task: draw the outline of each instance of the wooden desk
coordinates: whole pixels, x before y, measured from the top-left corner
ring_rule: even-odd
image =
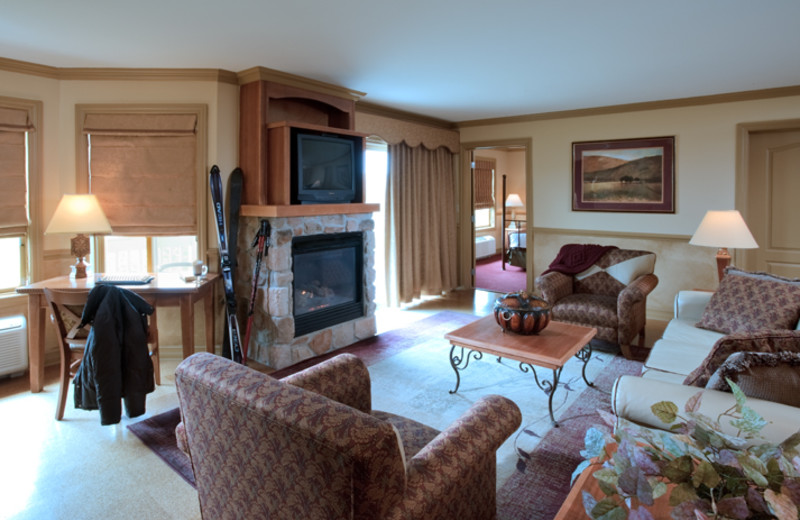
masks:
[[[181,315],[182,352],[184,359],[194,352],[194,303],[199,300],[204,300],[205,318],[206,351],[214,353],[215,341],[213,298],[213,289],[219,275],[211,272],[200,281],[185,282],[176,274],[159,273],[148,285],[129,285],[121,287],[154,299],[156,306],[179,306]],[[47,312],[47,304],[43,288],[89,293],[95,285],[95,278],[75,279],[68,276],[61,276],[17,288],[18,293],[28,295],[28,342],[30,378],[30,388],[32,392],[39,392],[43,390],[44,368],[45,331]]]

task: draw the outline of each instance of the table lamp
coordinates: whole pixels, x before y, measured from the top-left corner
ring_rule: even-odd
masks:
[[[71,241],[71,254],[77,258],[75,266],[75,278],[87,278],[86,270],[87,266],[83,259],[90,253],[90,243],[88,234],[110,234],[112,229],[95,195],[87,194],[67,194],[62,197],[44,234],[77,234]]]
[[[505,204],[506,208],[511,208],[511,220],[514,221],[515,219],[515,208],[525,207],[519,195],[514,193],[508,195]],[[512,226],[516,224],[512,222]]]
[[[719,280],[723,278],[724,270],[730,263],[731,257],[727,249],[728,247],[744,249],[758,248],[758,245],[753,237],[739,211],[735,210],[710,210],[706,214],[689,242],[693,245],[715,247],[719,248],[716,256]]]

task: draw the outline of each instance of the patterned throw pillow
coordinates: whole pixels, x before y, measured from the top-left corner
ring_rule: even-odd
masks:
[[[800,353],[783,351],[774,353],[748,352],[741,352],[733,354],[718,368],[707,383],[706,388],[730,392],[730,386],[725,379],[729,379],[738,385],[745,395],[749,397],[767,400],[793,406],[800,407]]]
[[[728,334],[766,329],[771,330],[794,329],[800,317],[800,280],[783,278],[766,273],[751,273],[729,267],[701,317],[698,327]]]
[[[719,339],[702,363],[686,377],[683,384],[692,386],[705,387],[712,376],[732,354],[739,352],[766,352],[770,353],[786,351],[800,353],[800,331],[794,330],[784,330],[780,331],[763,331],[751,333],[740,333],[728,335]]]

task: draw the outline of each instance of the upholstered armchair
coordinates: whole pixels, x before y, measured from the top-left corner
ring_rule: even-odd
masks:
[[[189,455],[194,472],[202,514],[205,519],[252,518],[324,520],[339,519],[494,519],[496,515],[496,450],[518,427],[522,418],[516,404],[501,396],[489,395],[478,401],[460,418],[441,432],[409,419],[371,409],[370,375],[362,361],[346,353],[280,380],[208,353],[197,353],[184,360],[175,371],[182,421],[176,430],[179,446]]]
[[[644,347],[647,295],[657,286],[658,278],[653,273],[656,255],[648,251],[630,250],[599,246],[570,244],[564,247],[549,269],[535,280],[543,298],[552,305],[551,318],[558,321],[597,328],[596,338],[618,345],[625,358],[631,358],[631,345],[638,336],[639,346]]]

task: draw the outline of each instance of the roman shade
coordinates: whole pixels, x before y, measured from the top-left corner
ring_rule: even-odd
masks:
[[[196,114],[112,113],[90,113],[85,116],[82,130],[87,136],[89,151],[89,192],[97,196],[106,214],[115,234],[155,236],[178,235],[193,235],[197,234],[196,167],[197,138],[196,134],[197,118]]]
[[[5,107],[0,107],[0,187],[0,236],[20,235],[27,231],[28,222],[27,201],[26,140],[26,132],[35,130],[29,118],[29,110]]]
[[[495,161],[484,159],[475,159],[473,169],[475,210],[495,208],[494,189],[494,184],[493,182]]]

